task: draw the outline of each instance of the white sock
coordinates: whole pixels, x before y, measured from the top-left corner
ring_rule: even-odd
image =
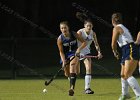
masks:
[[[140,73],[140,66],[139,68],[139,75]]]
[[[126,95],[129,94],[129,86],[128,81],[123,79],[124,78],[121,78],[122,90],[122,95]]]
[[[88,74],[85,76],[85,90],[89,88],[90,88],[91,76],[92,75]]]
[[[70,77],[68,77],[68,81],[70,81]]]
[[[140,88],[138,83],[136,79],[132,76],[127,79],[127,80],[129,84],[133,90],[136,96],[140,96]]]

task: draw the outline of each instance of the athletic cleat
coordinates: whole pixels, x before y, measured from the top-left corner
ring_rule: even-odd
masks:
[[[138,96],[137,95],[136,100],[140,100],[140,96]]]
[[[74,91],[75,90],[71,89],[69,91],[69,96],[73,96],[74,95]]]
[[[128,94],[126,95],[121,95],[118,100],[126,100],[131,98],[132,97]],[[139,98],[138,100],[140,100]]]
[[[94,91],[93,91],[89,88],[85,90],[85,94],[94,94]]]

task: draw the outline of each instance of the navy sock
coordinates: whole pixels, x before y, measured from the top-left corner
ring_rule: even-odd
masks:
[[[75,88],[76,78],[77,74],[76,76],[76,73],[70,73],[70,88],[73,89]]]

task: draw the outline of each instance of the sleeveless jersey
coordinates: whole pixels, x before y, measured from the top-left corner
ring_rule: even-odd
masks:
[[[122,32],[121,36],[120,34],[118,40],[117,41],[119,46],[121,47],[129,43],[135,42],[134,41],[131,35],[131,34],[127,28],[123,25],[121,24],[116,25],[120,27],[121,27],[124,32],[123,34]]]
[[[83,39],[86,41],[87,46],[86,47],[82,49],[80,53],[82,54],[80,55],[85,55],[90,53],[90,46],[93,40],[93,31],[91,30],[89,34],[89,36],[84,29],[83,27],[82,29],[78,30],[83,34],[81,34]],[[78,41],[78,47],[82,44],[80,43],[82,42]]]
[[[75,54],[75,53],[77,49],[77,40],[75,36],[75,33],[73,32],[70,33],[70,38],[64,37],[64,35],[62,34],[60,35],[62,43],[65,56],[69,57],[67,56],[71,55]]]

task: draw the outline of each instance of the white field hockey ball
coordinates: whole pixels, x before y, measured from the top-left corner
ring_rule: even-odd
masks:
[[[46,93],[47,91],[47,89],[43,89],[43,93]]]

